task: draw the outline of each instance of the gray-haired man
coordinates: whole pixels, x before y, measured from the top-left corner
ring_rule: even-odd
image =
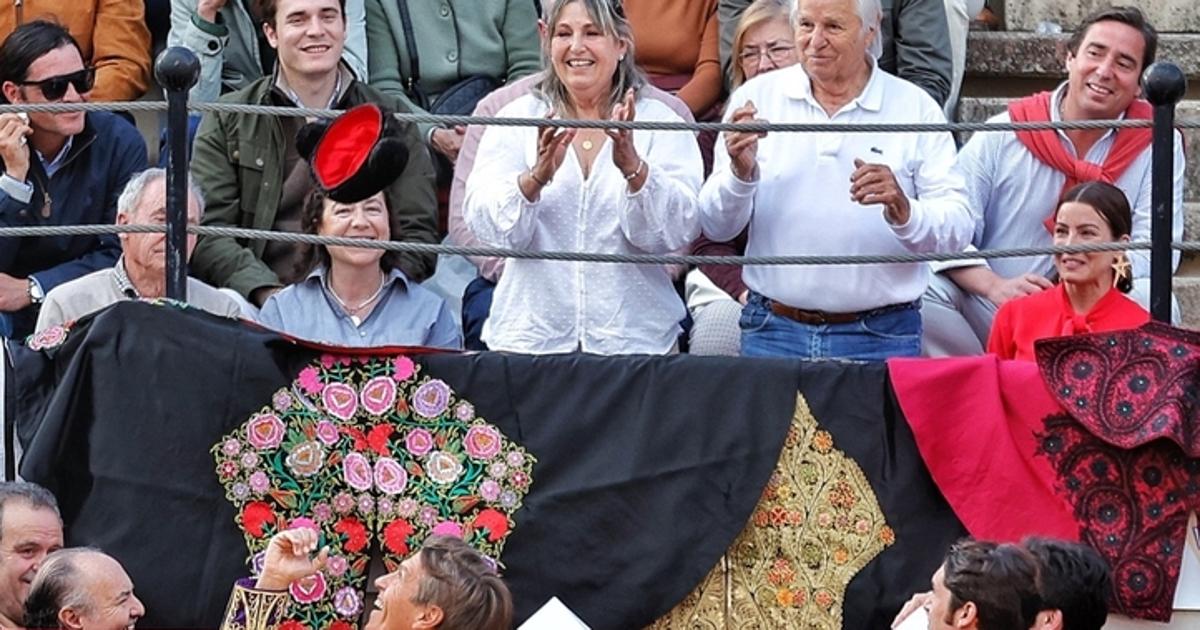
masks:
[[[166,239],[164,233],[125,233],[120,236],[122,255],[115,266],[97,271],[57,287],[48,293],[40,311],[36,326],[38,332],[97,311],[124,299],[156,298],[165,296],[165,255]],[[117,225],[140,224],[163,224],[166,219],[166,175],[164,169],[154,168],[143,171],[131,178],[118,200],[116,221]],[[188,278],[187,299],[189,304],[212,313],[229,317],[240,317],[240,306],[233,299],[199,280]],[[188,203],[188,225],[198,225],[204,211],[202,194],[191,185]],[[187,251],[189,258],[196,242],[196,235],[188,235]]]
[[[56,499],[50,492],[38,485],[22,482],[0,483],[0,628],[22,628],[24,604],[34,577],[47,555],[63,547],[63,530]]]

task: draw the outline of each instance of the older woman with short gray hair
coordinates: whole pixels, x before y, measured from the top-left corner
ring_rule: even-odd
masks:
[[[576,251],[617,254],[667,253],[685,248],[699,233],[696,200],[703,170],[694,136],[689,132],[547,127],[491,127],[484,133],[474,169],[467,182],[464,209],[465,223],[483,243],[530,251]],[[664,266],[518,259],[510,261],[497,287],[492,312],[483,329],[483,339],[491,349],[537,354],[579,351],[602,354],[665,353],[674,350],[684,309]],[[556,0],[545,18],[541,44],[547,71],[532,94],[520,97],[498,112],[498,116],[611,121],[681,121],[664,103],[641,96],[644,79],[634,64],[632,30],[618,0]]]

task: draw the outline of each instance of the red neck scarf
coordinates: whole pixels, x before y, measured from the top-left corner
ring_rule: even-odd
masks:
[[[1063,145],[1056,130],[1024,130],[1015,132],[1018,139],[1038,160],[1065,174],[1064,192],[1078,183],[1089,181],[1102,181],[1111,185],[1152,142],[1152,131],[1148,128],[1125,128],[1117,130],[1116,137],[1103,164],[1097,164],[1071,156]],[[1010,119],[1014,122],[1050,122],[1051,92],[1040,92],[1025,98],[1012,101],[1009,106]],[[1125,119],[1151,119],[1153,112],[1152,105],[1141,99],[1133,101],[1125,113]],[[1047,229],[1053,234],[1054,222],[1054,210],[1044,222]]]

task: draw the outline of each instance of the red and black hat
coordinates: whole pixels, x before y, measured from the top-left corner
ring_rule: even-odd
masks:
[[[405,145],[400,124],[390,113],[373,104],[363,104],[350,109],[331,121],[324,120],[306,124],[297,134],[297,147],[299,154],[309,162],[311,173],[318,188],[334,201],[351,203],[363,200],[386,188],[403,172],[408,160],[408,150]]]

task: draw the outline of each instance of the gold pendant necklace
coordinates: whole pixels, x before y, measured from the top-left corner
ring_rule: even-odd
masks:
[[[594,146],[592,140],[588,139],[584,139],[581,144],[581,147],[586,151],[591,151]]]
[[[349,317],[354,326],[357,328],[361,326],[363,319],[357,314],[363,309],[375,301],[383,291],[386,284],[386,276],[381,271],[381,276],[380,285],[374,293],[365,300],[357,305],[353,306],[348,305],[332,288],[329,278],[329,274],[326,275],[326,288],[343,310]]]

